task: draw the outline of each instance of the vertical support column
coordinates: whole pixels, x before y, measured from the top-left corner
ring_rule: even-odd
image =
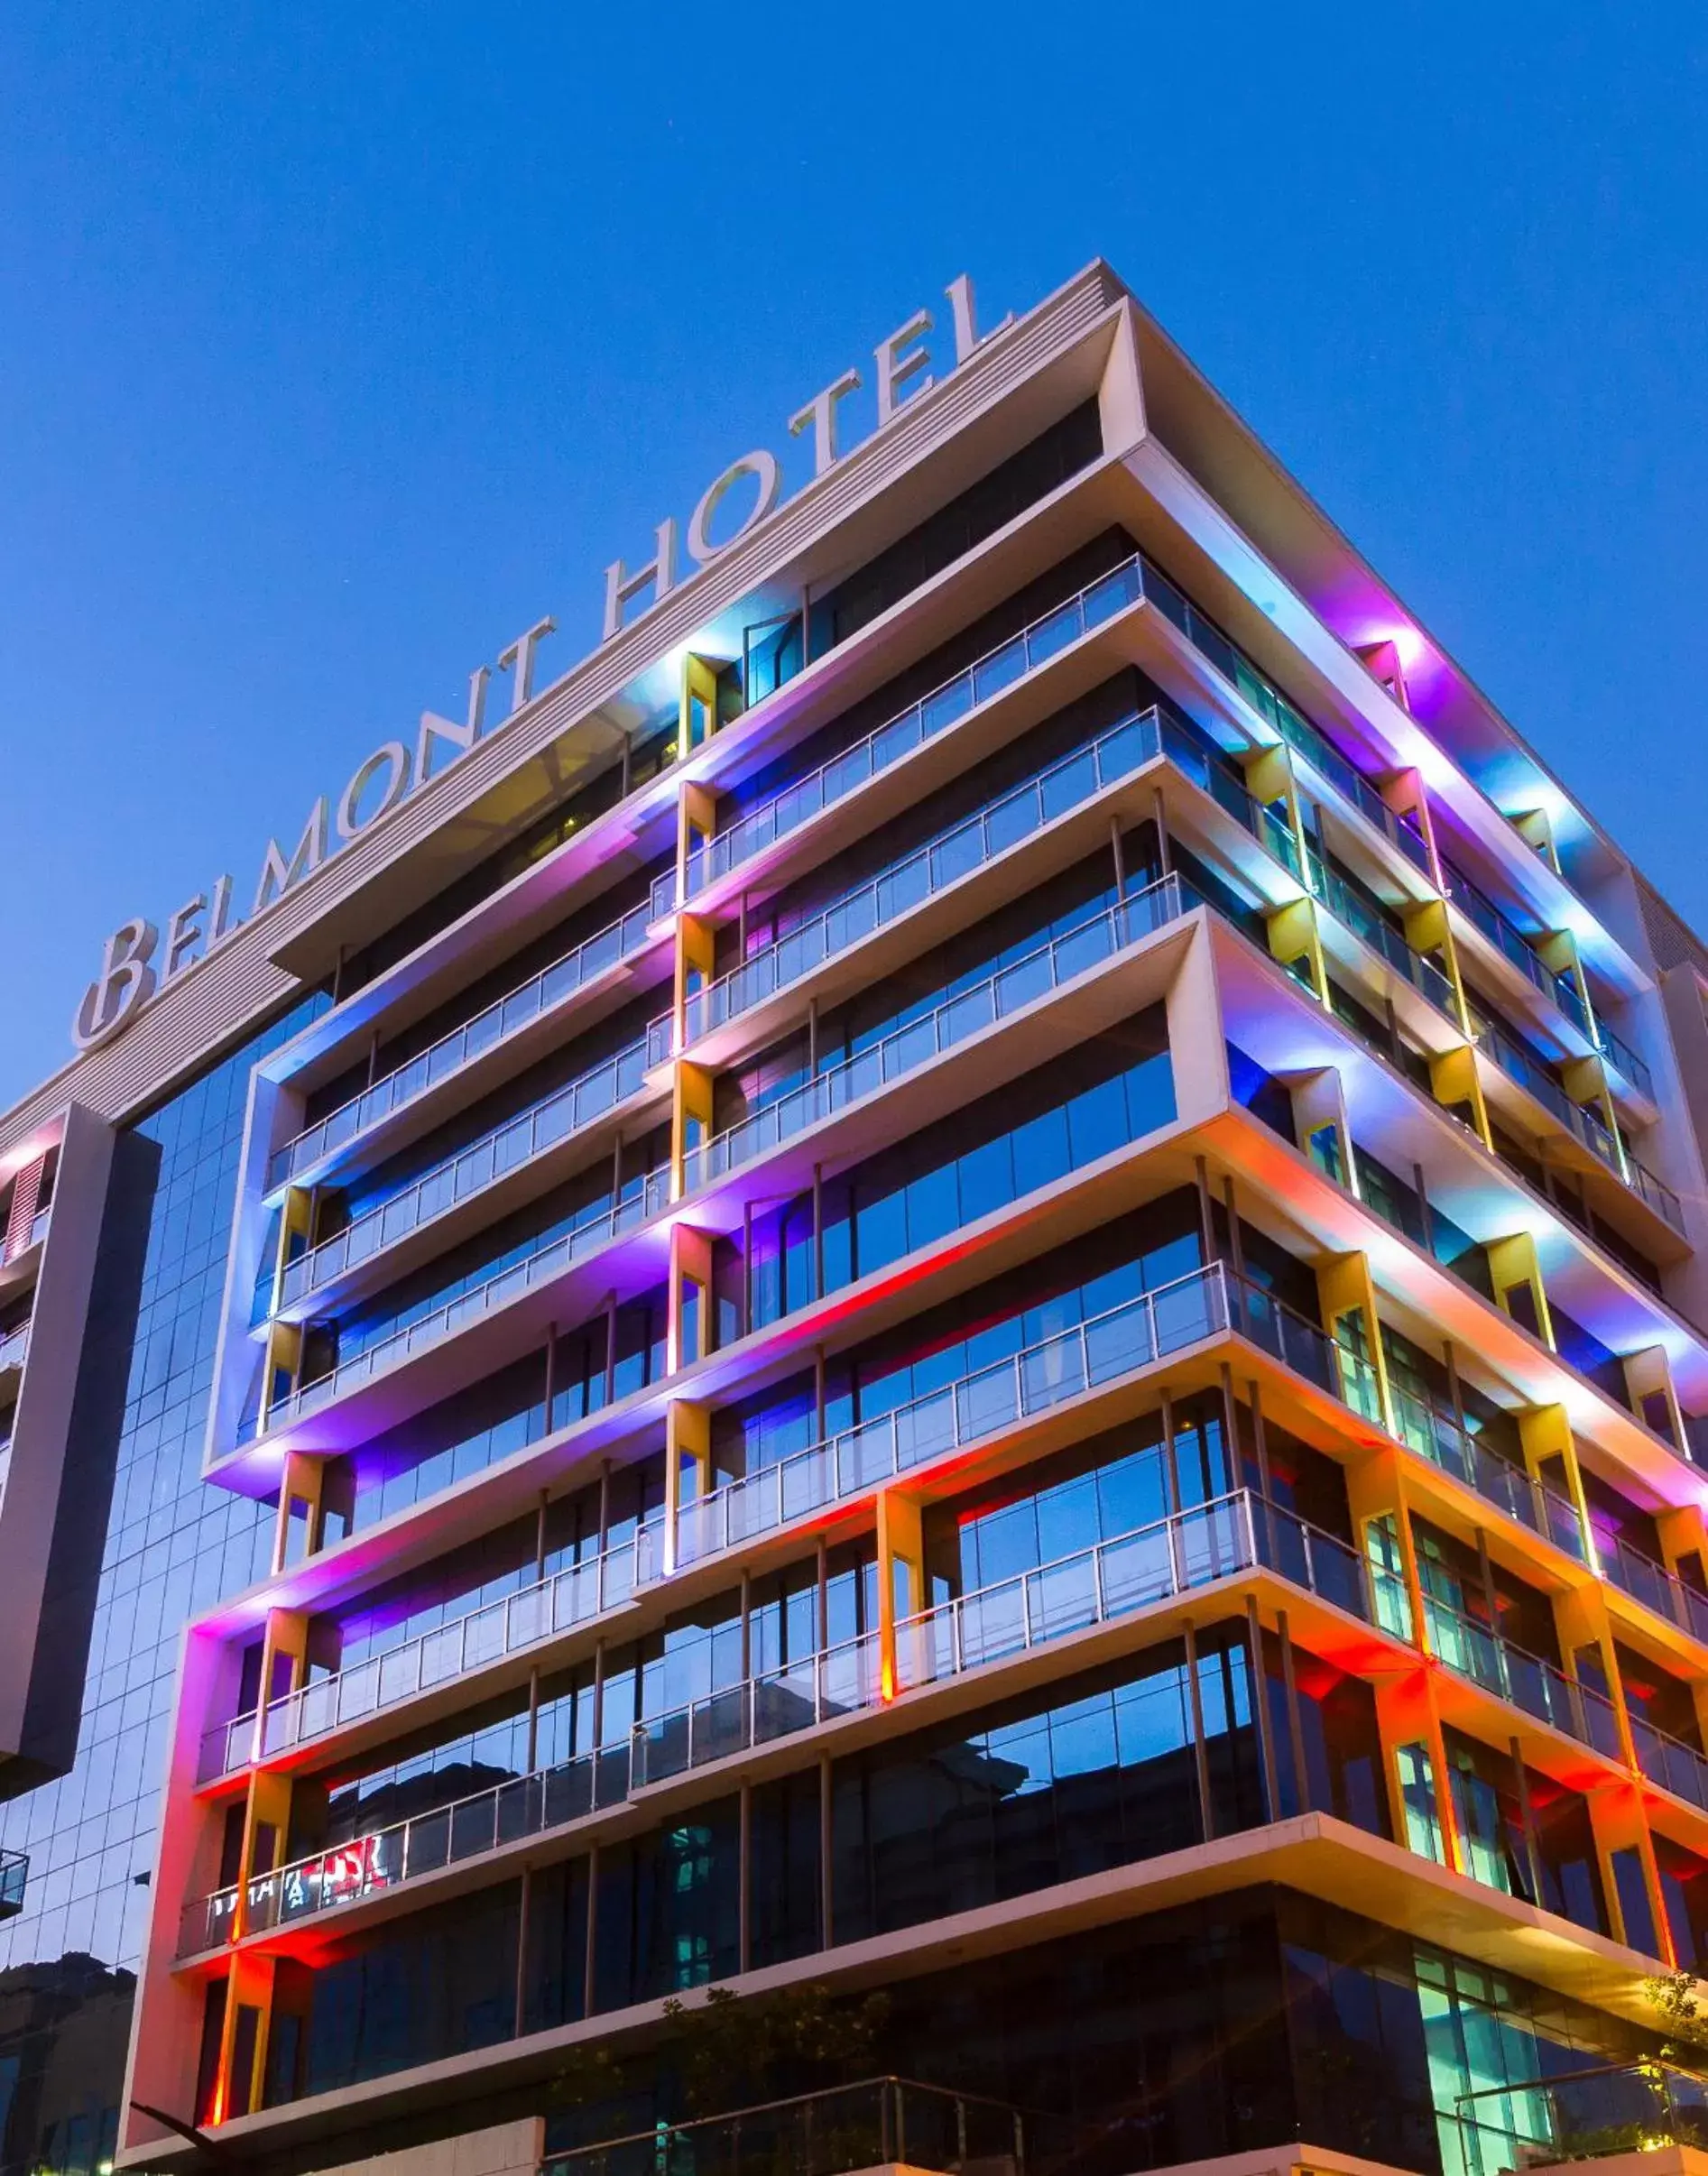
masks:
[[[1657,1343],[1623,1356],[1621,1364],[1630,1406],[1651,1430],[1671,1443],[1682,1454],[1685,1454],[1688,1440],[1666,1351]]]
[[[672,1375],[709,1353],[712,1342],[712,1281],[711,1240],[707,1234],[689,1225],[673,1224],[669,1234],[666,1369]]]
[[[1430,1089],[1436,1102],[1451,1112],[1469,1112],[1469,1125],[1485,1148],[1492,1150],[1493,1138],[1488,1107],[1475,1064],[1474,1048],[1469,1043],[1429,1057]]]
[[[707,742],[717,729],[717,667],[713,661],[691,652],[684,659],[679,716],[678,760]]]
[[[1550,1350],[1556,1350],[1555,1334],[1533,1235],[1525,1230],[1488,1243],[1485,1249],[1496,1302],[1510,1317],[1537,1334]]]
[[[708,1491],[711,1478],[710,1408],[684,1398],[673,1401],[667,1406],[666,1427],[665,1573],[674,1572],[678,1563],[680,1514],[685,1504],[699,1501]],[[691,1480],[691,1485],[685,1489],[684,1480]]]
[[[1509,816],[1509,820],[1519,835],[1557,873],[1563,873],[1550,820],[1546,810],[1538,808]]]
[[[303,1543],[300,1556],[314,1554],[321,1544],[324,1523],[322,1501],[325,1461],[318,1456],[291,1451],[284,1461],[271,1571],[275,1577],[300,1557],[291,1544],[300,1526]]]
[[[1332,1066],[1287,1081],[1294,1116],[1296,1138],[1299,1148],[1325,1176],[1356,1195],[1359,1191],[1343,1080],[1337,1068]]]
[[[1577,1517],[1584,1563],[1593,1571],[1598,1569],[1583,1478],[1566,1410],[1563,1406],[1556,1405],[1528,1409],[1519,1415],[1520,1445],[1528,1471],[1538,1484],[1546,1483],[1558,1491],[1557,1482],[1550,1482],[1545,1469],[1557,1461],[1565,1478],[1565,1490]]]
[[[1316,1271],[1323,1323],[1337,1350],[1344,1401],[1364,1419],[1393,1434],[1398,1434],[1369,1258],[1360,1251],[1332,1258],[1318,1265]]]
[[[679,816],[675,900],[679,908],[685,906],[689,897],[688,872],[693,858],[707,849],[716,831],[716,795],[704,784],[689,781],[682,785],[678,803]]]
[[[276,1971],[272,1958],[239,1953],[231,1961],[215,2090],[213,2122],[217,2125],[250,2113],[261,2105]]]
[[[1279,801],[1285,807],[1287,828],[1291,834],[1298,862],[1295,872],[1309,888],[1306,834],[1290,750],[1283,741],[1260,751],[1244,763],[1245,782],[1253,798],[1267,809]]]
[[[925,1603],[922,1526],[919,1504],[895,1485],[881,1490],[876,1498],[881,1684],[883,1700],[891,1700],[909,1680],[906,1656],[900,1652],[898,1632],[902,1621],[918,1614]]]
[[[1457,1024],[1469,1039],[1474,1033],[1473,1018],[1451,922],[1444,898],[1413,906],[1403,917],[1404,932],[1408,947],[1422,959],[1439,952],[1444,971],[1452,990]]]
[[[1586,1658],[1604,1680],[1612,1708],[1620,1752],[1630,1780],[1590,1791],[1587,1801],[1608,1913],[1617,1937],[1634,1948],[1670,1957],[1670,1934],[1646,1809],[1632,1730],[1604,1592],[1599,1582],[1589,1582],[1556,1598],[1555,1611],[1560,1644],[1574,1682],[1581,1682]],[[1640,1865],[1646,1904],[1654,1932],[1632,1927],[1618,1884],[1615,1856],[1634,1850]]]

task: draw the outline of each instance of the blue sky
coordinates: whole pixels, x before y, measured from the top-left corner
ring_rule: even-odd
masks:
[[[429,706],[457,715],[466,671],[546,611],[562,623],[541,671],[559,671],[595,638],[600,572],[750,445],[785,443],[784,418],[963,269],[990,317],[1029,304],[1102,253],[1686,916],[1708,928],[1700,650],[1708,575],[1708,37],[1683,9],[1150,5],[845,10],[157,1],[142,10],[10,0],[0,26],[0,1105],[69,1056],[68,1021],[108,930],[139,909],[157,919],[228,868],[245,891],[272,830],[294,839],[310,801]]]

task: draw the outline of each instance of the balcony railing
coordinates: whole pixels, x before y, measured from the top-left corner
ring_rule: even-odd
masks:
[[[1542,994],[1566,1014],[1585,1037],[1593,1035],[1589,1013],[1573,980],[1548,968],[1528,938],[1473,881],[1444,857],[1443,865],[1447,897],[1456,905],[1490,944]]]
[[[1332,916],[1456,1026],[1458,1019],[1454,986],[1445,973],[1412,948],[1402,936],[1313,851],[1307,854],[1307,879],[1311,890]]]
[[[1575,1506],[1565,1497],[1490,1449],[1450,1414],[1389,1379],[1389,1397],[1399,1439],[1534,1533],[1551,1541],[1580,1562],[1587,1561],[1583,1533]]]
[[[207,1731],[202,1739],[197,1781],[205,1784],[255,1761],[264,1760],[383,1712],[508,1656],[544,1644],[629,1600],[637,1583],[643,1526],[633,1538],[498,1600],[316,1681],[259,1710],[252,1710]]]
[[[269,1192],[281,1185],[529,1026],[577,991],[642,949],[652,914],[645,904],[582,942],[493,1004],[277,1149],[270,1158],[267,1179]]]
[[[1046,663],[1088,632],[1140,600],[1144,587],[1137,558],[1089,585],[815,770],[748,811],[688,859],[685,889],[689,898],[836,803],[986,701]]]
[[[1692,1747],[1654,1727],[1632,1707],[1630,1713],[1632,1738],[1639,1770],[1652,1784],[1708,1813],[1708,1760]]]
[[[1572,1679],[1554,1664],[1522,1649],[1426,1591],[1423,1608],[1431,1653],[1447,1668],[1609,1759],[1623,1764],[1625,1754],[1612,1702],[1591,1687]]]
[[[1433,885],[1428,847],[1415,820],[1390,808],[1374,785],[1314,726],[1301,718],[1289,704],[1282,706],[1282,732],[1290,743],[1339,794],[1392,844]]]
[[[1598,1014],[1593,1021],[1593,1037],[1604,1056],[1630,1084],[1652,1101],[1654,1094],[1652,1074],[1645,1062]]]
[[[566,1139],[639,1091],[647,1069],[647,1040],[642,1037],[525,1111],[494,1128],[426,1171],[403,1190],[355,1219],[340,1231],[288,1263],[280,1282],[280,1305],[292,1304]]]
[[[1352,1550],[1271,1504],[1258,1509],[1243,1489],[1168,1518],[898,1626],[898,1681],[885,1684],[879,1635],[875,1631],[743,1681],[634,1726],[627,1741],[518,1778],[252,1878],[242,1889],[245,1932],[269,1931],[583,1818],[643,1788],[875,1706],[904,1692],[996,1658],[967,1625],[985,1626],[993,1642],[1016,1635],[1027,1645],[1053,1639],[1263,1564],[1332,1602],[1369,1618],[1365,1572]],[[189,1904],[180,1921],[179,1954],[190,1956],[229,1941],[236,1931],[240,1887],[235,1885]]]
[[[1682,1206],[1676,1194],[1625,1149],[1595,1112],[1574,1102],[1551,1074],[1494,1020],[1479,1021],[1478,1043],[1506,1076],[1537,1100],[1561,1125],[1676,1231],[1685,1230]]]
[[[27,1356],[32,1324],[27,1322],[0,1336],[0,1374],[23,1367]]]
[[[1620,1590],[1704,1644],[1708,1644],[1708,1598],[1621,1537],[1598,1533],[1595,1538],[1595,1556],[1604,1576]]]
[[[14,1850],[0,1850],[0,1920],[16,1915],[23,1907],[29,1865],[29,1855]]]
[[[1129,717],[1070,755],[839,897],[816,915],[696,992],[687,1007],[686,1035],[690,1043],[799,980],[825,961],[870,939],[877,931],[1157,758],[1173,736],[1190,745],[1186,735],[1154,710]]]
[[[1354,1548],[1250,1491],[1241,1491],[936,1606],[897,1627],[897,1676],[900,1690],[942,1681],[1260,1565],[1366,1622],[1377,1622],[1371,1568]]]
[[[919,1067],[1141,940],[1204,903],[1190,885],[1172,873],[1036,949],[834,1067],[828,1068],[689,1152],[685,1166],[686,1190],[691,1192],[751,1161]]]
[[[690,2122],[663,2125],[547,2157],[539,2176],[839,2176],[892,2164],[957,2176],[1063,2176],[1078,2165],[1094,2134],[1067,2118],[1017,2108],[1008,2104],[886,2076]]]
[[[1466,2176],[1503,2176],[1508,2172],[1682,2145],[1708,2149],[1708,2081],[1657,2060],[1595,2067],[1515,2081],[1458,2096],[1456,2123]]]
[[[263,1426],[269,1430],[315,1412],[402,1361],[429,1349],[526,1291],[541,1285],[619,1236],[651,1221],[669,1204],[669,1174],[661,1168],[651,1173],[623,1199],[567,1233],[559,1234],[525,1258],[336,1364],[328,1373],[271,1402]],[[246,1427],[252,1435],[259,1424],[252,1419]]]

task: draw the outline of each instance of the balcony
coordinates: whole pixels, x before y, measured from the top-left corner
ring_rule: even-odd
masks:
[[[832,1117],[1054,991],[1205,903],[1188,883],[1172,874],[1046,944],[837,1065],[831,1067],[688,1152],[685,1166],[685,1192],[691,1193],[762,1157],[813,1125]]]
[[[636,2134],[547,2157],[539,2176],[853,2176],[854,2171],[898,2166],[938,2172],[942,2176],[1068,2176],[1101,2134],[1066,2118],[888,2076],[674,2125],[656,2125]]]
[[[1447,975],[1416,951],[1396,929],[1312,851],[1306,855],[1309,889],[1333,918],[1368,951],[1376,954],[1394,975],[1418,993],[1458,1032],[1459,1023],[1455,992]]]
[[[1443,866],[1446,896],[1502,958],[1518,970],[1538,993],[1562,1012],[1586,1040],[1595,1040],[1594,1024],[1577,987],[1569,975],[1556,973],[1546,965],[1531,943],[1500,908],[1468,877],[1444,858]]]
[[[238,1926],[239,1887],[230,1886],[188,1904],[180,1919],[179,1957],[197,1956],[244,1934],[268,1932],[586,1819],[647,1789],[726,1758],[865,1711],[1015,1652],[1092,1628],[1264,1566],[1325,1601],[1371,1622],[1369,1572],[1353,1552],[1285,1511],[1241,1490],[908,1620],[897,1627],[898,1682],[885,1684],[878,1635],[872,1632],[635,1725],[627,1742],[604,1747],[252,1878],[243,1890],[243,1926]]]
[[[1576,1506],[1538,1479],[1489,1449],[1452,1415],[1390,1380],[1389,1396],[1398,1439],[1532,1533],[1549,1541],[1582,1564],[1589,1560]]]
[[[1205,758],[1189,735],[1154,709],[1130,716],[1084,747],[838,898],[808,920],[697,991],[688,1002],[685,1033],[689,1046],[800,981],[826,962],[863,945],[885,927],[1155,761],[1180,749],[1200,769]]]
[[[1704,1595],[1621,1538],[1597,1535],[1595,1554],[1601,1570],[1609,1581],[1622,1592],[1704,1645],[1708,1645],[1708,1595]]]
[[[0,1378],[22,1369],[27,1358],[32,1323],[25,1322],[11,1331],[0,1335]]]
[[[1374,785],[1314,726],[1271,690],[1270,705],[1256,705],[1275,724],[1290,747],[1308,762],[1321,779],[1372,828],[1380,834],[1434,890],[1435,880],[1426,843],[1415,820],[1390,808]]]
[[[1506,1078],[1541,1105],[1564,1130],[1680,1235],[1685,1231],[1682,1206],[1676,1194],[1627,1151],[1595,1113],[1574,1102],[1544,1065],[1493,1020],[1482,1020],[1478,1025],[1477,1044]]]
[[[1504,2172],[1682,2146],[1708,2150],[1708,2081],[1659,2060],[1630,2064],[1596,2066],[1486,2088],[1457,2097],[1455,2116],[1467,2176],[1504,2176]]]
[[[279,1148],[270,1158],[266,1183],[268,1193],[319,1171],[334,1155],[504,1044],[517,1040],[573,997],[644,951],[652,913],[645,905],[595,934],[461,1026]]]
[[[669,1202],[669,1173],[660,1167],[636,1184],[634,1191],[569,1231],[555,1237],[530,1255],[335,1365],[328,1372],[270,1402],[263,1417],[251,1415],[239,1433],[240,1442],[320,1411],[337,1398],[429,1350],[524,1293],[544,1284],[662,1212]]]
[[[1429,1593],[1424,1593],[1424,1613],[1430,1653],[1454,1674],[1494,1694],[1535,1720],[1623,1767],[1625,1757],[1616,1710],[1610,1700]]]
[[[27,1854],[12,1850],[0,1850],[0,1921],[17,1915],[23,1908],[30,1861]]]
[[[836,804],[1023,677],[1038,669],[1077,641],[1144,598],[1142,565],[1136,557],[1082,590],[812,772],[755,807],[688,858],[685,894],[688,899]],[[668,910],[672,896],[667,888],[655,893],[655,911]]]
[[[1248,1318],[1268,1351],[1282,1343],[1282,1316],[1216,1263],[889,1411],[680,1507],[675,1537],[675,1567],[710,1561],[1090,1396],[1114,1392],[1159,1361],[1216,1336]],[[628,1602],[672,1568],[662,1515],[640,1526],[632,1541],[269,1704],[219,1724],[204,1735],[197,1779],[202,1784],[368,1719],[511,1655],[526,1652]],[[1296,1317],[1286,1343],[1304,1353],[1311,1327]],[[1308,1354],[1320,1378],[1333,1366],[1329,1355]]]
[[[642,1037],[528,1110],[492,1129],[427,1170],[402,1191],[355,1218],[340,1231],[286,1264],[274,1313],[282,1313],[380,1257],[460,1205],[473,1202],[552,1151],[559,1150],[586,1128],[642,1091],[647,1066],[647,1042]]]
[[[1708,1812],[1708,1759],[1687,1744],[1653,1727],[1633,1709],[1629,1716],[1639,1769],[1650,1783],[1703,1812]]]

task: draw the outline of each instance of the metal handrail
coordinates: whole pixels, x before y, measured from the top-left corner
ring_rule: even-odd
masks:
[[[1196,890],[1173,872],[1038,947],[837,1065],[826,1070],[688,1151],[685,1163],[685,1191],[690,1192],[741,1166],[821,1120],[897,1080],[1204,904]]]
[[[684,893],[688,898],[837,802],[894,763],[1126,607],[1143,599],[1142,581],[1131,579],[1141,566],[1136,555],[1015,633],[844,751],[739,816],[730,826],[688,857]]]
[[[898,1676],[886,1683],[880,1634],[871,1631],[635,1724],[627,1740],[504,1783],[193,1900],[184,1910],[178,1953],[189,1956],[248,1932],[265,1932],[623,1803],[637,1791],[872,1707],[952,1673],[934,1625],[952,1622],[940,1609],[905,1620],[897,1629]],[[1262,1564],[1369,1621],[1374,1617],[1365,1567],[1356,1553],[1284,1510],[1241,1489],[1025,1574],[1040,1598],[1036,1616],[1028,1602],[1029,1640],[1051,1639]],[[965,1619],[980,1598],[961,1597],[946,1656],[954,1670],[969,1670],[993,1657],[965,1638]],[[984,1589],[994,1624],[1014,1581]],[[1094,1614],[1066,1605],[1069,1588],[1091,1600]]]
[[[634,909],[577,945],[460,1026],[281,1146],[269,1158],[266,1187],[270,1193],[323,1156],[357,1138],[366,1129],[474,1061],[569,996],[597,975],[642,950],[653,916],[649,903]]]
[[[870,938],[877,930],[1077,807],[1083,806],[1164,752],[1164,720],[1155,707],[1131,715],[1087,743],[844,892],[803,922],[701,987],[688,1001],[684,1033],[688,1044],[797,981],[824,962]]]
[[[250,1432],[263,1434],[281,1424],[316,1412],[349,1388],[380,1373],[397,1360],[437,1344],[448,1335],[662,1212],[669,1202],[669,1173],[661,1167],[648,1175],[637,1191],[566,1233],[558,1235],[530,1255],[334,1365],[326,1374],[269,1403],[263,1414],[250,1424]]]
[[[493,1128],[426,1169],[400,1192],[356,1216],[342,1230],[288,1263],[280,1280],[279,1305],[290,1305],[457,1204],[563,1141],[641,1089],[647,1068],[648,1040],[644,1035],[523,1111]]]

